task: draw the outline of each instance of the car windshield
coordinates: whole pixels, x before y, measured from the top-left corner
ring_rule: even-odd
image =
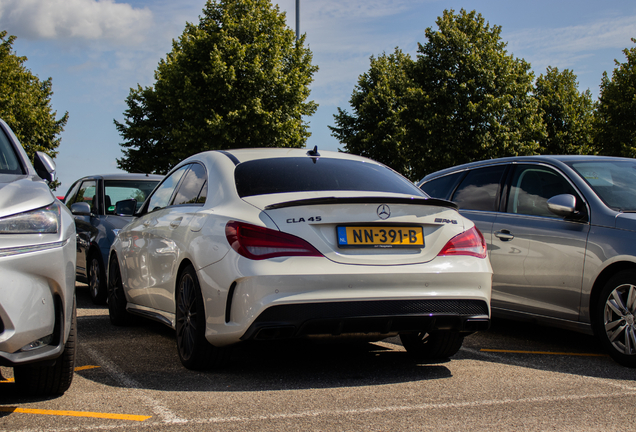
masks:
[[[360,191],[389,192],[425,196],[422,191],[406,179],[386,167],[366,162],[342,159],[302,157],[298,158],[280,158],[262,159],[245,162],[238,165],[235,170],[235,180],[239,196],[243,197],[268,194],[294,192],[321,191]]]
[[[0,130],[0,174],[24,174],[22,167],[20,163],[16,154],[15,150],[1,129]]]
[[[568,164],[580,174],[595,192],[607,206],[618,211],[629,212],[636,212],[636,162],[628,160],[623,161],[609,160],[600,160],[598,161],[572,162]]]
[[[119,201],[131,199],[135,199],[137,201],[136,210],[139,210],[146,198],[159,182],[158,180],[105,180],[104,184],[105,190],[105,200],[106,214],[114,214],[115,208],[115,204]]]

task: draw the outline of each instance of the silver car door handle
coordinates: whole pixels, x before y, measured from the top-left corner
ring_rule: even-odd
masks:
[[[514,235],[509,232],[511,231],[505,230],[500,230],[502,231],[494,232],[495,236],[503,241],[508,241],[514,239]]]
[[[169,224],[171,228],[177,228],[180,224],[183,218],[181,217],[178,218],[170,222],[170,224]]]

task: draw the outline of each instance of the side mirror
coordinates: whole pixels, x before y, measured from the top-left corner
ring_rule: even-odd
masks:
[[[84,202],[76,202],[71,205],[71,211],[73,215],[88,216],[92,215],[91,214],[90,206],[88,203]]]
[[[56,167],[55,163],[52,158],[48,155],[40,151],[37,151],[34,158],[34,167],[38,176],[47,181],[51,182],[55,180],[55,173]]]
[[[136,199],[129,199],[116,202],[115,207],[114,214],[121,216],[132,216],[135,214],[137,203]]]
[[[576,207],[576,199],[573,195],[569,194],[560,194],[548,199],[547,204],[549,210],[556,215],[564,218],[573,216],[577,214]]]

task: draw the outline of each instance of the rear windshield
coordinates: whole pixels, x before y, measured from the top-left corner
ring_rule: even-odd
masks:
[[[398,193],[421,196],[425,196],[422,191],[406,179],[386,167],[364,162],[340,159],[300,157],[302,158],[278,158],[255,160],[242,163],[235,168],[235,179],[238,192],[240,197],[269,194],[293,192],[324,191],[365,191]]]

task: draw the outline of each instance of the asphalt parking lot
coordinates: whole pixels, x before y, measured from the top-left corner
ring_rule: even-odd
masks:
[[[625,430],[636,421],[636,371],[621,367],[605,356],[593,337],[560,330],[496,320],[491,330],[467,337],[462,350],[447,363],[415,364],[395,339],[363,344],[304,343],[242,346],[234,350],[231,364],[221,371],[193,372],[181,367],[172,330],[148,321],[126,329],[111,326],[106,309],[92,306],[85,286],[78,285],[78,313],[79,345],[76,374],[71,388],[61,398],[27,399],[15,397],[11,369],[1,368],[6,380],[0,383],[0,431],[75,431],[79,430],[170,431],[285,431],[532,430],[567,430],[588,431]]]

